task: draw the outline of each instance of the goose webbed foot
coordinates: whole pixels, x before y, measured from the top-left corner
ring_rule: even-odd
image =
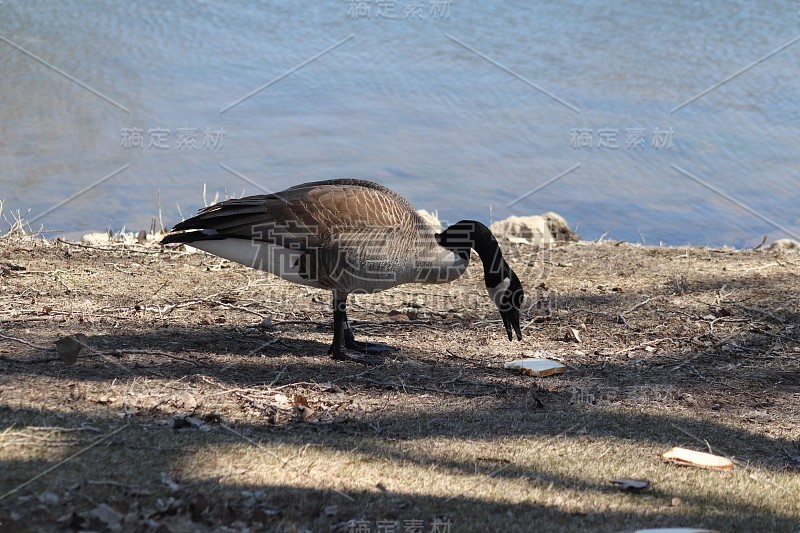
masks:
[[[353,333],[348,324],[345,323],[343,334],[343,344],[345,345],[337,350],[336,341],[329,347],[328,352],[335,360],[345,360],[355,362],[369,366],[379,366],[385,363],[385,359],[380,355],[392,351],[397,350],[397,348],[385,344],[360,341],[355,340]],[[357,354],[348,353],[347,350],[358,352]]]
[[[345,346],[347,349],[354,350],[361,353],[369,355],[378,355],[392,351],[398,350],[398,348],[388,345],[380,343],[375,343],[355,340],[352,330],[349,327],[345,329],[344,336]]]

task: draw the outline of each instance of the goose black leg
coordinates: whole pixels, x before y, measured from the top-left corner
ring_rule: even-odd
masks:
[[[346,360],[356,362],[370,366],[377,366],[383,364],[384,358],[374,354],[377,354],[394,349],[393,347],[374,343],[367,343],[355,341],[346,316],[346,295],[342,296],[334,294],[334,335],[333,342],[328,352],[335,360]],[[366,354],[363,356],[357,356],[346,353],[345,347]]]
[[[343,352],[343,338],[342,340],[346,303],[346,295],[343,299],[334,294],[333,307],[334,329],[333,338],[333,342],[328,351],[334,359],[346,359]]]

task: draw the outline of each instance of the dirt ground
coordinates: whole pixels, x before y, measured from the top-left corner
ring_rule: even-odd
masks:
[[[325,354],[332,336],[330,296],[205,254],[143,246],[90,246],[6,238],[0,242],[0,530],[191,531],[498,531],[626,531],[648,527],[703,527],[725,531],[800,531],[800,255],[789,252],[646,246],[610,242],[566,244],[549,249],[505,243],[506,256],[527,289],[523,342],[509,342],[483,287],[478,258],[463,277],[449,285],[407,285],[379,295],[351,297],[349,312],[357,337],[398,346],[383,367],[371,368],[332,360]],[[660,455],[675,445],[733,458],[732,470],[697,469],[664,462]],[[560,361],[569,367],[563,375],[535,379],[502,369],[505,361],[534,354]],[[66,365],[54,348],[57,340],[79,333],[88,337],[75,365]],[[609,482],[619,477],[647,478],[651,486],[640,492],[621,491]]]

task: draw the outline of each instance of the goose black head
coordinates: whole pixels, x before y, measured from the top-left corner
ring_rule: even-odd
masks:
[[[441,233],[436,234],[436,240],[442,246],[465,258],[469,257],[470,249],[475,249],[481,259],[484,269],[484,279],[489,296],[500,312],[509,340],[513,340],[515,333],[518,340],[522,339],[520,324],[520,311],[524,297],[524,290],[518,277],[504,259],[496,238],[486,226],[476,221],[462,221],[449,227]]]
[[[475,226],[467,221],[463,221],[450,226],[440,233],[435,233],[435,239],[439,245],[451,251],[465,260],[469,260],[470,250],[474,248],[475,236]]]

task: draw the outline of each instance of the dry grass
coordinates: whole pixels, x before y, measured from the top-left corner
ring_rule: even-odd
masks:
[[[550,251],[508,245],[508,253],[529,294],[524,343],[509,343],[483,289],[477,263],[460,281],[444,286],[404,286],[386,294],[353,299],[350,314],[359,335],[402,348],[388,364],[375,370],[330,360],[325,354],[331,336],[328,294],[298,287],[207,255],[118,246],[95,248],[6,238],[0,250],[0,497],[49,468],[57,467],[0,500],[1,529],[236,529],[261,524],[267,530],[346,530],[362,519],[376,532],[380,521],[421,521],[428,532],[435,521],[452,524],[451,531],[622,530],[661,526],[701,526],[727,531],[797,531],[800,512],[800,362],[798,256],[774,252],[644,247],[611,243],[567,245]],[[696,470],[663,463],[659,454],[675,444],[734,457],[733,471]],[[563,376],[528,378],[502,370],[503,361],[541,349],[570,367]],[[65,366],[51,348],[56,340],[70,333],[86,333],[89,347],[74,366]],[[639,494],[620,492],[608,483],[618,477],[648,478],[651,488]],[[579,330],[581,344],[564,340],[569,327]]]

